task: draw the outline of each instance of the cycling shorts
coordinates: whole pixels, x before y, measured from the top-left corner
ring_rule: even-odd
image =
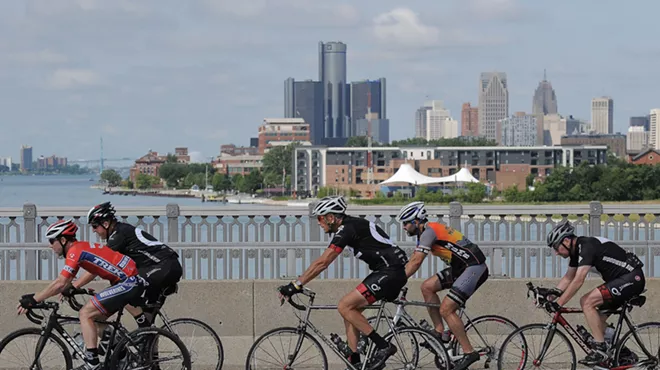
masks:
[[[600,309],[615,309],[619,307],[624,303],[634,297],[639,295],[644,291],[645,285],[645,277],[641,268],[637,268],[631,272],[623,275],[615,279],[605,283],[597,287],[603,298],[604,303],[599,306]]]
[[[143,302],[142,295],[145,289],[144,281],[139,276],[133,276],[119,282],[95,294],[91,300],[94,305],[101,313],[107,317],[115,313],[128,304],[135,306],[140,306]]]
[[[442,289],[446,289],[451,286],[451,288],[447,296],[461,306],[464,306],[467,301],[488,278],[488,268],[486,264],[480,264],[478,265],[468,266],[455,280],[448,268],[437,274],[439,278]]]
[[[361,284],[356,288],[367,300],[369,304],[371,304],[382,299],[389,301],[392,301],[397,298],[401,290],[406,284],[408,279],[406,275],[404,266],[392,266],[373,272],[365,278]]]
[[[165,288],[170,288],[179,282],[182,276],[182,267],[178,259],[179,258],[169,258],[157,264],[145,267],[138,267],[138,274],[147,281],[148,284],[145,296],[147,303],[156,303],[159,299],[162,292]],[[160,303],[163,303],[164,298]]]

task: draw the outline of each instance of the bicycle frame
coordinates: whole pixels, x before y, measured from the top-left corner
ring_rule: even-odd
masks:
[[[79,318],[71,316],[63,315],[58,314],[59,305],[53,307],[51,312],[48,316],[47,320],[41,323],[42,330],[41,337],[45,340],[39,340],[35,353],[35,360],[31,367],[37,366],[38,360],[45,346],[46,342],[45,338],[48,338],[53,331],[59,334],[71,348],[78,357],[85,358],[85,348],[78,345],[71,335],[66,331],[60,323],[59,320],[63,319],[68,320],[75,320],[79,321]],[[115,334],[119,328],[123,328],[120,322],[123,310],[119,310],[116,321],[96,321],[96,323],[110,325],[115,329],[109,340],[109,348],[114,344]],[[104,360],[104,365],[109,365],[110,356],[106,356]]]
[[[553,329],[545,339],[542,349],[538,357],[535,361],[542,361],[551,343],[554,336],[552,331],[557,330],[557,325],[560,325],[573,339],[579,346],[585,354],[591,354],[593,351],[578,332],[563,316],[565,314],[583,313],[583,310],[575,308],[563,308],[553,315],[552,321],[548,325]],[[637,327],[629,316],[628,312],[632,309],[632,305],[627,304],[622,307],[615,310],[607,310],[601,311],[602,314],[611,315],[618,315],[617,323],[615,327],[611,345],[615,349],[618,344],[620,335],[625,321],[633,336],[648,358],[654,357],[641,342],[636,331]],[[634,365],[630,365],[615,367],[609,370],[623,370],[638,366],[639,364]]]
[[[299,317],[299,324],[297,328],[301,333],[305,333],[309,327],[316,335],[320,339],[352,370],[358,370],[337,348],[335,344],[329,339],[318,329],[313,325],[309,319],[313,310],[337,310],[337,305],[313,305],[315,294],[309,294],[309,304],[305,310],[304,319]],[[376,326],[373,330],[377,330],[384,311],[388,310],[384,307],[387,302],[383,301],[377,305],[369,305],[364,307],[364,309],[377,309],[378,313]],[[304,335],[300,335],[297,342],[288,366],[294,361],[298,352],[301,348]],[[366,353],[367,354],[361,368],[362,370],[366,369],[369,358],[374,348],[374,344],[370,343]],[[387,320],[390,330],[394,330],[393,324]],[[395,336],[397,342],[399,338]]]

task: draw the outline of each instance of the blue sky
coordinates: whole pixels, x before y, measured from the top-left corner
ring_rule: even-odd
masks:
[[[286,78],[317,79],[317,45],[319,41],[342,41],[348,45],[348,80],[388,78],[388,111],[394,140],[414,135],[414,112],[428,98],[443,100],[459,122],[461,102],[477,103],[479,72],[497,70],[507,72],[510,86],[510,111],[530,111],[532,96],[545,68],[557,94],[560,113],[590,119],[590,98],[603,95],[613,96],[615,107],[615,131],[625,132],[630,115],[643,115],[660,106],[658,63],[660,55],[654,24],[660,9],[660,1],[569,0],[542,1],[496,0],[362,0],[358,1],[296,0],[140,0],[3,0],[0,5],[0,156],[18,157],[20,144],[32,144],[35,156],[57,154],[73,159],[99,157],[99,137],[103,135],[106,157],[138,157],[149,149],[166,152],[183,145],[206,156],[216,155],[222,143],[247,145],[264,118],[283,115],[283,82]]]

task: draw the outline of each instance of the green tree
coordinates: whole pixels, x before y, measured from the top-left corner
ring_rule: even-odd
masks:
[[[536,175],[532,173],[531,173],[527,175],[526,180],[526,186],[528,186],[529,187],[534,185],[534,181],[536,177]]]
[[[246,177],[245,175],[245,184],[246,192],[252,193],[254,192],[261,187],[264,179],[260,171],[256,170],[255,171],[251,171]]]
[[[230,190],[232,186],[231,179],[227,176],[224,174],[219,173],[215,173],[212,178],[212,184],[214,191],[226,191]]]
[[[136,180],[136,187],[139,189],[148,189],[159,183],[160,179],[156,177],[140,173],[140,174],[137,175]]]
[[[263,171],[264,180],[268,185],[273,186],[277,184],[281,186],[282,182],[283,171],[289,176],[292,172],[293,156],[295,146],[295,142],[286,146],[279,146],[271,148],[268,152],[264,154],[262,171]]]
[[[109,169],[103,171],[100,176],[101,180],[105,181],[108,185],[113,187],[118,186],[122,183],[122,178],[120,174],[118,173],[113,169]]]
[[[347,140],[346,147],[366,147],[368,144],[368,140],[367,136],[352,136]]]
[[[166,163],[178,163],[178,159],[176,155],[169,153],[168,152],[166,159]]]
[[[245,177],[241,174],[235,174],[232,179],[233,189],[238,191],[241,192],[245,192]]]
[[[481,183],[469,183],[466,185],[467,191],[464,198],[467,202],[474,203],[481,203],[486,196],[487,190],[485,185]]]

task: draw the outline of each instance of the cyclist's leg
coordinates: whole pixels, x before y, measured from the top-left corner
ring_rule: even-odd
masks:
[[[441,315],[445,321],[463,349],[463,353],[468,354],[475,352],[469,341],[465,332],[464,324],[456,312],[460,307],[465,305],[466,302],[474,293],[488,278],[488,267],[484,264],[479,265],[468,266],[455,281],[450,291],[442,302],[440,310]]]
[[[604,296],[601,290],[605,291],[607,295],[608,293],[605,283],[582,296],[580,300],[580,304],[586,321],[591,330],[595,343],[603,343],[604,341],[605,324],[602,315],[598,312],[598,307],[604,303]]]
[[[440,305],[441,302],[437,292],[451,287],[453,283],[451,268],[446,268],[424,281],[421,286],[421,292],[425,302],[433,304]],[[438,307],[427,307],[427,310],[432,321],[435,329],[439,333],[444,332],[444,327],[441,314]]]
[[[179,282],[182,275],[182,269],[178,259],[173,258],[162,261],[155,265],[144,267],[139,269],[139,275],[147,281],[148,285],[145,294],[145,303],[154,304],[161,298],[161,294],[164,288],[175,285]],[[145,309],[137,308],[134,311],[132,308],[127,310],[132,314],[139,326],[150,326],[154,318],[154,309],[149,308]],[[159,303],[164,304],[164,299]]]

